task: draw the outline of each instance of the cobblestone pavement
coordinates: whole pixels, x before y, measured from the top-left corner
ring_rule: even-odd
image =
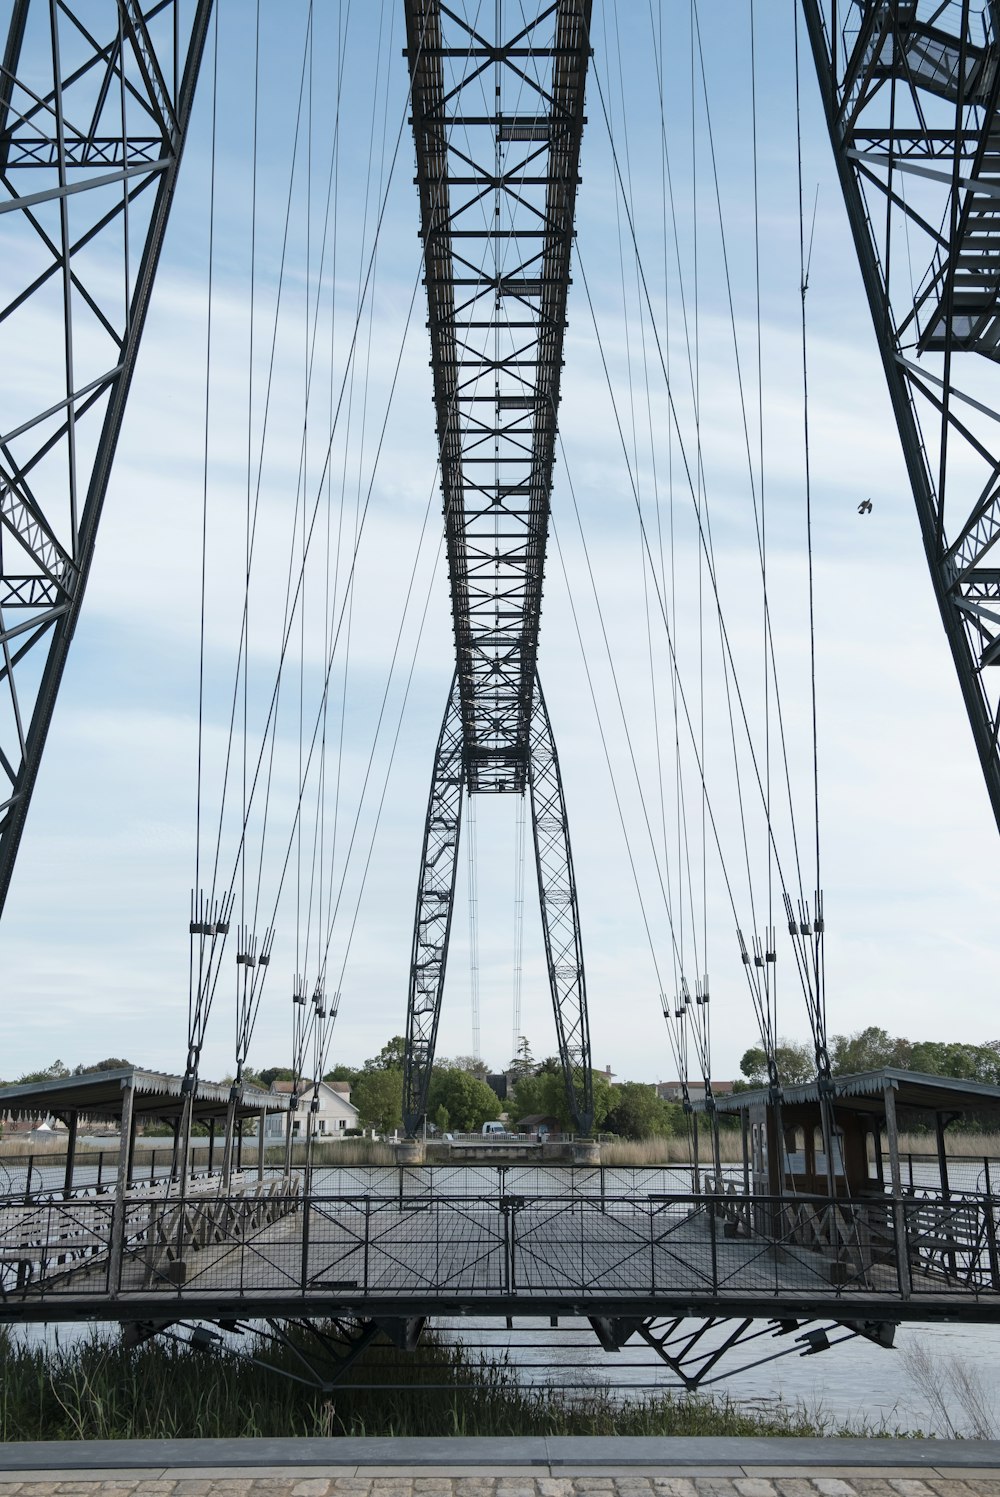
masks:
[[[263,1475],[160,1472],[153,1478],[127,1473],[52,1473],[51,1481],[28,1475],[22,1480],[0,1480],[0,1497],[1000,1497],[1000,1470],[884,1470],[844,1468],[819,1474],[796,1468],[780,1471],[746,1467],[683,1475],[657,1474],[646,1467],[641,1474],[567,1474],[556,1477],[539,1475],[537,1470],[512,1470],[492,1475],[462,1473],[413,1476],[401,1471],[390,1474],[332,1474],[321,1476],[271,1472]]]

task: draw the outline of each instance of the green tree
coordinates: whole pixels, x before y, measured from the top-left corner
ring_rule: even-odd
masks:
[[[439,1069],[435,1067],[432,1074],[428,1098],[428,1110],[431,1115],[443,1108],[447,1112],[451,1127],[460,1132],[478,1132],[485,1122],[496,1118],[499,1106],[497,1096],[486,1083],[464,1070],[454,1067]]]
[[[743,1055],[740,1061],[740,1071],[746,1079],[745,1086],[749,1088],[767,1084],[767,1058],[764,1049],[759,1046],[751,1046]]]
[[[78,1076],[105,1071],[127,1069],[133,1064],[125,1058],[110,1057],[86,1066],[79,1064],[73,1068],[72,1075]]]
[[[56,1079],[64,1079],[70,1076],[70,1070],[61,1060],[57,1059],[47,1068],[32,1072],[26,1073],[19,1078],[18,1084],[27,1084],[38,1083]]]
[[[593,1128],[598,1130],[604,1127],[607,1117],[616,1104],[618,1095],[618,1090],[601,1071],[593,1071],[592,1075],[593,1079],[594,1113]]]
[[[523,1078],[516,1083],[508,1107],[512,1120],[532,1115],[556,1116],[563,1131],[569,1131],[572,1125],[561,1072],[542,1072]],[[601,1071],[592,1072],[594,1101],[594,1129],[601,1129],[617,1098],[617,1091]]]
[[[873,1025],[849,1035],[833,1035],[830,1044],[831,1069],[836,1074],[852,1074],[889,1067],[904,1069],[910,1067],[912,1046],[908,1039],[892,1036],[883,1028]]]
[[[390,1070],[398,1070],[402,1072],[405,1056],[405,1037],[397,1035],[391,1038],[378,1055],[365,1061],[363,1068],[365,1072]]]
[[[360,1123],[365,1127],[372,1127],[381,1132],[390,1132],[400,1127],[402,1120],[402,1102],[403,1074],[401,1069],[391,1068],[367,1068],[359,1077],[352,1093],[352,1102],[358,1109]]]
[[[1000,1041],[995,1040],[977,1044],[956,1041],[928,1040],[913,1041],[904,1036],[894,1036],[880,1026],[872,1025],[849,1035],[833,1035],[830,1042],[831,1069],[836,1076],[886,1068],[907,1069],[920,1073],[1000,1085]],[[811,1080],[815,1074],[814,1058],[808,1045],[782,1040],[777,1047],[778,1068],[782,1081],[789,1085]],[[762,1047],[754,1046],[746,1051],[740,1063],[740,1068],[747,1081],[734,1083],[737,1090],[767,1084],[766,1058]]]
[[[521,1036],[514,1056],[508,1066],[508,1074],[514,1078],[515,1082],[533,1075],[537,1068],[528,1040],[525,1036]]]
[[[340,1063],[326,1072],[323,1077],[324,1082],[341,1081],[348,1082],[353,1088],[361,1072],[357,1069]]]
[[[926,1074],[937,1075],[980,1082],[995,1083],[1000,1079],[1000,1055],[995,1041],[979,1046],[960,1042],[922,1041],[912,1045],[910,1065],[912,1069]]]
[[[622,1082],[615,1089],[617,1096],[614,1105],[606,1115],[603,1125],[606,1130],[625,1138],[640,1139],[658,1136],[670,1136],[678,1131],[676,1113],[682,1119],[682,1111],[658,1097],[654,1085],[634,1082]]]
[[[490,1071],[490,1067],[481,1057],[470,1055],[459,1055],[454,1058],[453,1064],[458,1069],[466,1072],[484,1082]]]
[[[534,1115],[551,1115],[563,1119],[566,1114],[566,1104],[561,1078],[551,1073],[527,1074],[515,1082],[508,1100],[508,1111],[513,1122],[524,1117]]]
[[[448,1131],[450,1127],[450,1116],[447,1109],[443,1106],[439,1106],[436,1111],[434,1117],[434,1121],[436,1126],[440,1132],[444,1133]]]
[[[436,1067],[442,1070],[455,1069],[466,1072],[479,1079],[484,1081],[489,1073],[489,1066],[481,1058],[471,1055],[458,1055],[449,1059],[441,1057],[435,1061]]]
[[[258,1081],[261,1087],[266,1090],[270,1088],[274,1081],[290,1081],[294,1079],[293,1072],[290,1068],[273,1066],[261,1070],[258,1074]]]
[[[816,1072],[815,1056],[809,1046],[782,1039],[776,1044],[775,1055],[779,1078],[782,1084],[793,1085],[805,1083],[815,1078]],[[740,1062],[740,1069],[752,1086],[765,1086],[768,1082],[766,1055],[764,1049],[756,1045],[745,1052]]]

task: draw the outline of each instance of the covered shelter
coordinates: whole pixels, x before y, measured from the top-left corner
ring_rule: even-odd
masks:
[[[552,1114],[530,1114],[516,1120],[516,1128],[518,1133],[526,1134],[534,1137],[540,1142],[551,1135],[557,1135],[561,1133],[562,1125],[558,1117]]]
[[[715,1108],[720,1115],[738,1115],[742,1122],[744,1182],[757,1195],[831,1194],[857,1199],[870,1195],[884,1195],[888,1184],[897,1197],[903,1192],[899,1138],[901,1123],[932,1128],[942,1196],[950,1194],[946,1132],[949,1124],[972,1114],[1000,1132],[1000,1085],[887,1068],[829,1079],[825,1091],[819,1081],[784,1087],[774,1094],[768,1088],[750,1089],[716,1099]],[[826,1156],[822,1112],[824,1100],[829,1108],[832,1159]],[[889,1160],[889,1182],[884,1177],[882,1138]]]
[[[231,1084],[198,1080],[191,1091],[182,1077],[131,1066],[36,1082],[23,1083],[0,1088],[0,1121],[55,1118],[66,1124],[65,1192],[73,1189],[79,1122],[114,1123],[120,1134],[118,1173],[119,1189],[126,1190],[132,1181],[137,1129],[144,1123],[168,1123],[174,1130],[175,1150],[186,1100],[190,1097],[192,1123],[209,1126],[209,1171],[212,1167],[217,1124],[232,1119],[234,1126],[252,1117],[258,1120],[258,1139],[263,1141],[267,1114],[288,1110],[289,1098],[248,1086],[237,1089]],[[263,1166],[263,1148],[258,1148],[258,1170]]]

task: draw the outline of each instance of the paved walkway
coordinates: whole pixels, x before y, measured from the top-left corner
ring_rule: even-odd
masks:
[[[515,1439],[89,1440],[0,1445],[0,1497],[1000,1497],[1000,1442],[985,1440],[743,1439],[657,1439],[562,1436]]]
[[[1000,1497],[1000,1442],[896,1439],[531,1437],[509,1438],[170,1440],[47,1442],[0,1445],[0,1497]]]
[[[301,1469],[233,1470],[162,1470],[142,1474],[124,1471],[27,1473],[22,1481],[0,1480],[0,1497],[974,1497],[1000,1497],[1000,1471],[993,1469],[859,1468],[788,1469],[722,1467],[696,1475],[648,1474],[631,1468],[611,1475],[606,1469],[553,1476],[528,1466],[485,1473],[481,1468],[452,1468],[449,1474],[415,1475],[404,1469],[351,1467],[319,1476],[303,1475]]]

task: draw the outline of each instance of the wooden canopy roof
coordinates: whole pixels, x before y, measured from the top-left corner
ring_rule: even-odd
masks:
[[[837,1106],[856,1111],[880,1113],[884,1110],[886,1092],[893,1091],[896,1107],[927,1111],[996,1111],[1000,1116],[1000,1085],[888,1068],[833,1078],[833,1098]],[[769,1104],[771,1094],[765,1087],[736,1092],[716,1100],[717,1112],[736,1113]],[[780,1090],[782,1103],[788,1105],[820,1101],[817,1081],[801,1085],[785,1086]],[[704,1104],[696,1102],[695,1107],[704,1111]]]
[[[0,1088],[0,1118],[39,1118],[51,1115],[64,1116],[75,1112],[80,1118],[121,1120],[125,1091],[134,1090],[134,1111],[142,1117],[171,1119],[180,1115],[183,1103],[183,1077],[128,1067]],[[231,1095],[231,1084],[199,1081],[195,1090],[193,1113],[195,1120],[206,1120],[226,1115]],[[239,1118],[288,1110],[289,1097],[245,1086],[237,1102],[236,1113]]]

